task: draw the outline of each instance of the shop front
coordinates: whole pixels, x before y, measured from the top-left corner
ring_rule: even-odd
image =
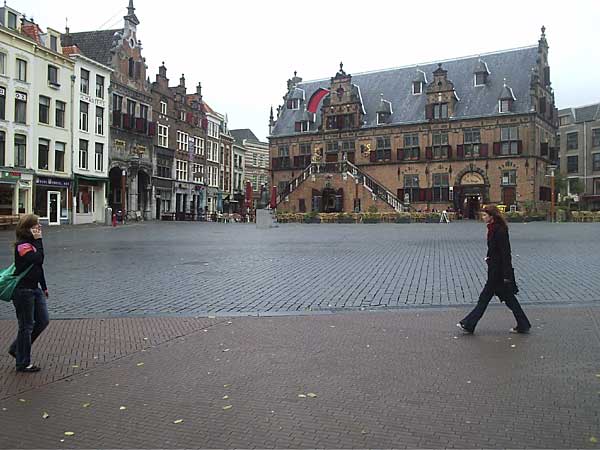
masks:
[[[104,178],[75,175],[75,211],[74,224],[101,223],[106,219],[104,217],[106,205],[106,185],[108,178]]]
[[[193,204],[195,193],[195,191],[192,184],[187,183],[177,182],[175,189],[175,220],[183,221],[186,220],[195,220],[195,214]]]
[[[31,212],[31,185],[32,175],[14,171],[2,171],[0,174],[0,216],[14,216],[26,213]]]
[[[160,178],[154,178],[153,180],[156,210],[156,214],[155,216],[156,220],[172,220],[174,211],[173,208],[173,181]]]
[[[67,179],[44,177],[37,177],[35,181],[35,188],[34,213],[38,215],[42,223],[50,225],[59,225],[69,223],[69,215],[71,184],[71,180]]]

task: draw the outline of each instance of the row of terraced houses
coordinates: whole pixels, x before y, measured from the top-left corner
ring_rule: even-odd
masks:
[[[179,219],[194,220],[220,212],[240,212],[245,202],[245,183],[251,182],[255,196],[268,181],[268,144],[261,142],[249,129],[229,130],[227,116],[216,111],[203,99],[201,83],[189,94],[184,74],[175,86],[170,85],[165,64],[161,65],[153,83],[150,80],[137,29],[140,23],[130,0],[122,28],[84,32],[60,32],[50,27],[43,31],[38,24],[6,5],[0,9],[0,218],[31,212],[38,214],[44,223],[52,224],[101,222],[105,220],[107,208],[145,219]]]

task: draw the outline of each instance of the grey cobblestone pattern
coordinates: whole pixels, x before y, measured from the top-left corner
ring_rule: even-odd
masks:
[[[439,224],[308,225],[286,224],[272,230],[257,230],[253,224],[145,223],[116,228],[99,227],[67,228],[46,230],[47,276],[52,295],[49,305],[53,317],[74,318],[105,316],[168,315],[211,315],[288,314],[348,310],[457,305],[474,304],[485,281],[485,227],[482,223],[458,222],[447,225]],[[514,262],[521,291],[519,298],[523,303],[587,303],[600,301],[600,224],[539,224],[512,224],[511,229]],[[0,234],[0,247],[8,249],[0,254],[0,264],[11,263],[11,231]],[[0,305],[0,318],[12,318],[14,313],[11,305]]]
[[[531,306],[529,311],[533,326],[533,334],[512,336],[506,332],[513,320],[506,308],[492,307],[474,336],[456,335],[455,319],[466,312],[466,308],[411,311],[261,318],[240,317],[130,355],[23,394],[0,401],[1,448],[569,448],[598,448],[600,435],[599,307],[554,307]],[[299,398],[309,393],[315,393],[317,398]],[[65,437],[66,430],[76,434]]]

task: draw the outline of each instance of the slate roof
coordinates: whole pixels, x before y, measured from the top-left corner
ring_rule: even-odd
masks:
[[[516,98],[513,104],[513,113],[528,113],[531,108],[529,91],[531,76],[531,69],[537,66],[538,46],[522,48],[443,61],[442,68],[448,72],[448,79],[453,82],[459,100],[456,106],[454,118],[484,117],[498,115],[498,102],[503,90],[505,77]],[[380,104],[381,94],[391,103],[393,112],[389,120],[389,124],[403,124],[425,122],[426,94],[412,95],[412,83],[417,76],[417,69],[424,71],[429,81],[433,79],[433,73],[438,67],[438,63],[430,63],[357,74],[352,75],[352,82],[360,93],[366,113],[364,127],[377,127],[376,113]],[[272,136],[290,135],[295,134],[295,124],[303,110],[302,105],[299,111],[288,110],[284,104],[273,131]],[[305,90],[306,103],[318,88],[330,89],[330,78],[312,81],[302,82],[295,87]],[[485,63],[490,72],[486,85],[474,87],[474,70],[479,64],[479,58]],[[315,121],[321,122],[320,107]],[[322,101],[327,102],[327,97]]]
[[[73,43],[77,45],[85,56],[105,65],[111,66],[112,60],[112,55],[110,51],[115,40],[115,34],[122,35],[124,29],[115,29],[111,30],[104,30],[73,33],[69,33]]]
[[[242,144],[243,140],[251,141],[256,142],[260,142],[259,140],[250,129],[236,129],[234,130],[229,130],[231,135],[234,137],[236,142],[240,144]]]
[[[585,122],[597,120],[600,120],[600,102],[599,104],[591,105],[575,108],[575,121],[579,123],[581,122]]]

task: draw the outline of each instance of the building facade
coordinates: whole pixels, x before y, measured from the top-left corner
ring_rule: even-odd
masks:
[[[595,104],[579,107],[559,110],[560,165],[560,173],[567,178],[567,194],[582,203],[584,207],[593,210],[600,210],[600,104]],[[584,192],[578,192],[574,185],[579,185]]]
[[[112,69],[82,55],[77,47],[64,45],[63,50],[75,63],[74,77],[75,81],[72,111],[73,146],[79,151],[73,154],[73,189],[74,193],[73,208],[73,224],[100,223],[105,220],[107,203],[110,132],[109,105],[109,86]],[[68,44],[68,31],[62,44]]]
[[[269,188],[271,185],[271,177],[269,169],[269,144],[260,141],[250,129],[239,129],[230,131],[234,137],[238,146],[242,147],[245,153],[244,164],[244,178],[242,182],[242,190],[248,180],[251,184],[255,203],[261,199],[261,195],[264,204],[265,192],[269,194]]]
[[[45,32],[36,24],[5,5],[0,11],[2,23],[0,31],[0,131],[2,176],[0,180],[0,213],[6,215],[33,212],[40,216],[41,222],[52,225],[58,225],[70,222],[72,205],[71,154],[71,112],[67,107],[71,105],[73,62],[62,54],[60,33],[49,28]]]
[[[345,72],[342,64],[334,78],[305,82],[295,74],[289,81],[284,103],[270,119],[270,158],[273,185],[279,187],[278,208],[292,211],[347,212],[367,210],[372,204],[382,211],[455,209],[466,218],[475,218],[482,204],[495,203],[518,209],[525,207],[547,208],[550,197],[548,170],[556,143],[557,119],[548,60],[548,46],[544,27],[538,45],[529,47],[423,65],[351,75]]]
[[[152,159],[153,137],[156,133],[156,124],[150,120],[153,116],[151,88],[146,76],[146,66],[142,51],[142,44],[137,35],[137,27],[140,22],[136,16],[133,0],[129,1],[128,13],[124,18],[124,27],[120,29],[71,33],[72,42],[79,48],[84,55],[112,69],[109,89],[111,110],[109,156],[109,178],[108,201],[113,210],[134,213],[135,217],[152,218],[155,194],[151,185],[153,163]]]
[[[244,181],[246,180],[245,167],[246,150],[242,143],[236,138],[232,146],[232,157],[233,163],[231,185],[231,196],[232,200],[230,203],[232,213],[241,214],[243,213],[243,206],[245,197],[244,190]]]

